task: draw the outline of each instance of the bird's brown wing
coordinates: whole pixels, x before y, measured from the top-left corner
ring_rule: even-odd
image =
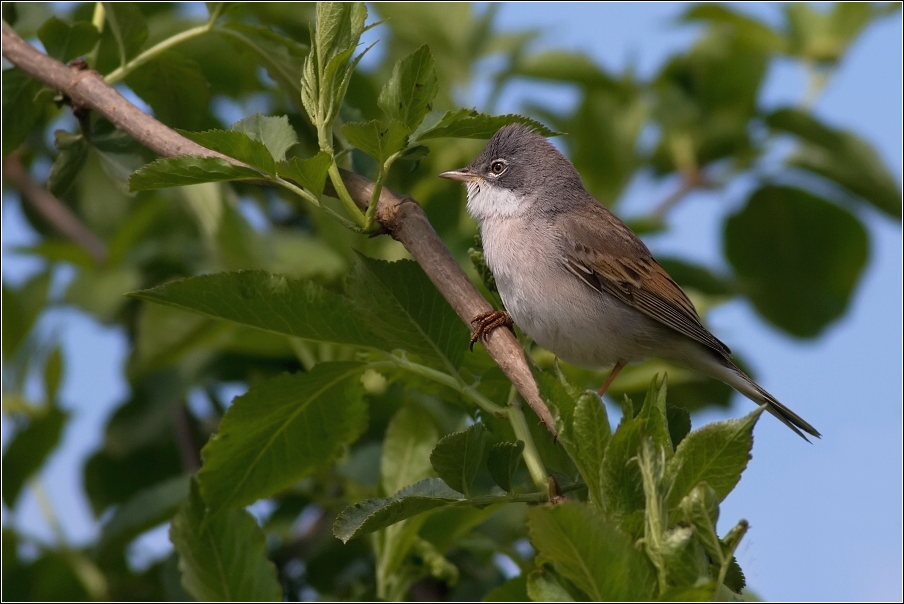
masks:
[[[730,358],[730,349],[704,327],[693,305],[681,288],[655,260],[641,240],[625,225],[607,210],[595,202],[584,211],[594,215],[586,216],[581,213],[562,218],[562,232],[569,233],[569,239],[563,243],[564,251],[562,262],[567,269],[595,290],[606,293],[661,323],[707,346],[726,358]]]

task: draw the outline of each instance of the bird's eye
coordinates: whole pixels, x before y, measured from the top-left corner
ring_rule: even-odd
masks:
[[[491,163],[490,168],[491,173],[497,176],[502,174],[507,168],[507,163],[501,160],[496,160]]]

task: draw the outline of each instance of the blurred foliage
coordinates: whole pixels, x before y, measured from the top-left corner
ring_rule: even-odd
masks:
[[[587,56],[559,50],[534,51],[537,31],[500,32],[495,4],[480,12],[466,3],[375,4],[376,19],[357,4],[207,3],[207,15],[197,5],[133,3],[77,4],[3,3],[3,19],[62,62],[82,57],[111,83],[136,95],[166,125],[249,166],[198,158],[157,159],[97,114],[74,118],[63,99],[14,67],[3,70],[2,156],[21,165],[104,243],[104,259],[97,259],[4,179],[4,198],[18,204],[40,240],[16,252],[38,259],[42,268],[20,284],[2,282],[4,454],[3,594],[11,600],[362,599],[710,599],[737,596],[745,580],[732,555],[747,527],[743,521],[721,538],[714,532],[719,506],[746,466],[758,413],[691,431],[688,410],[729,403],[729,387],[655,361],[625,370],[611,390],[625,415],[614,430],[599,400],[582,392],[602,382],[601,372],[563,366],[557,375],[551,354],[533,349],[542,389],[557,416],[558,444],[528,419],[523,430],[507,407],[512,389],[484,351],[466,354],[468,331],[417,267],[389,237],[373,237],[372,215],[321,193],[342,166],[419,200],[449,249],[493,295],[459,186],[434,175],[469,163],[481,145],[478,140],[513,120],[569,134],[562,142],[596,198],[613,207],[638,176],[674,183],[676,193],[632,225],[640,232],[662,232],[667,211],[693,191],[746,183],[739,207],[724,223],[726,271],[670,257],[662,263],[703,309],[742,295],[765,320],[792,337],[816,338],[845,313],[869,257],[868,211],[901,221],[901,188],[863,137],[819,120],[809,109],[850,46],[875,19],[900,12],[900,4],[785,5],[777,28],[715,3],[692,6],[681,19],[702,24],[698,39],[648,78],[605,71]],[[46,543],[18,530],[14,519],[25,488],[41,497],[40,468],[66,435],[72,401],[58,401],[66,354],[42,325],[42,317],[60,306],[72,307],[126,334],[128,393],[107,422],[103,443],[84,464],[84,492],[101,527],[95,544]],[[489,116],[506,87],[528,80],[578,92],[572,112],[534,102],[524,108],[530,116]],[[764,108],[759,99],[762,83],[778,58],[797,62],[809,73],[809,91],[796,107]],[[130,545],[148,530],[170,521],[174,554],[139,569],[129,557]],[[460,95],[484,77],[492,64],[487,114],[459,107]],[[550,470],[569,501],[551,508],[534,472]],[[360,38],[379,18],[381,41],[362,70]],[[238,383],[248,391],[232,401],[223,399]],[[265,499],[254,517],[242,506]],[[668,405],[665,383],[653,377],[669,370]]]

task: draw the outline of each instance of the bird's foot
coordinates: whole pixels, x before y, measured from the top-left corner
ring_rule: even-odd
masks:
[[[471,325],[475,327],[470,340],[469,348],[472,352],[474,344],[479,340],[486,341],[490,333],[496,329],[503,326],[508,327],[514,335],[513,322],[509,314],[505,311],[492,311],[479,315],[471,321]]]

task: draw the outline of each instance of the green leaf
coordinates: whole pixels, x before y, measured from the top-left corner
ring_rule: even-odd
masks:
[[[430,415],[418,406],[406,405],[397,411],[386,430],[381,460],[381,484],[384,494],[397,493],[405,487],[430,476],[432,472],[429,456],[439,439],[438,432]]]
[[[521,115],[511,114],[496,116],[480,113],[472,109],[462,109],[454,111],[448,111],[437,120],[424,122],[421,126],[412,136],[413,142],[446,137],[488,139],[503,126],[514,123],[519,123],[530,127],[543,136],[554,136],[561,134],[551,130],[538,121]]]
[[[13,509],[25,483],[29,478],[39,471],[47,458],[57,446],[64,426],[69,415],[55,407],[48,407],[44,413],[39,416],[31,418],[27,425],[15,433],[5,450],[2,460],[2,500],[8,508]]]
[[[131,192],[222,181],[259,179],[263,176],[254,169],[234,165],[226,160],[212,157],[179,156],[156,160],[136,171],[129,177],[129,189]]]
[[[662,448],[666,453],[669,458],[674,448],[671,441],[666,416],[666,404],[667,376],[663,376],[662,381],[656,376],[647,392],[641,409],[635,419],[643,422],[646,435],[650,437],[657,448]]]
[[[689,434],[680,444],[666,466],[664,482],[671,485],[666,497],[669,510],[677,507],[685,496],[699,483],[705,481],[715,492],[719,501],[723,500],[737,483],[750,458],[753,441],[752,430],[764,408],[761,407],[743,418],[712,423]]]
[[[870,5],[863,3],[840,3],[827,10],[821,10],[802,3],[784,6],[789,43],[788,53],[819,63],[835,63],[841,59],[849,45],[870,21],[872,17]]]
[[[80,21],[71,26],[64,21],[56,17],[52,17],[41,26],[37,33],[48,55],[64,63],[91,51],[100,38],[100,34],[92,23]]]
[[[538,602],[569,602],[576,600],[560,583],[554,573],[542,568],[537,568],[530,572],[526,578],[526,594],[531,601]]]
[[[115,510],[114,514],[102,525],[96,548],[98,552],[104,552],[123,547],[136,537],[149,529],[170,519],[176,510],[189,494],[190,477],[184,475],[171,478],[141,491]]]
[[[265,116],[260,113],[256,113],[237,122],[231,126],[231,130],[243,133],[265,145],[275,162],[281,162],[285,160],[287,150],[298,143],[297,134],[289,123],[287,116]]]
[[[64,366],[62,352],[60,346],[54,346],[47,358],[44,369],[44,379],[45,399],[49,405],[55,405],[58,391],[62,381]]]
[[[357,261],[351,272],[347,286],[348,292],[368,328],[384,340],[383,348],[397,347],[432,360],[444,370],[455,372],[467,347],[468,329],[459,319],[447,301],[442,297],[416,262],[405,260],[390,263],[359,255]]]
[[[378,100],[378,104],[388,118],[400,122],[407,130],[406,134],[414,131],[433,108],[433,102],[439,87],[434,60],[427,45],[423,45],[411,54],[398,60],[394,66],[392,75],[383,87]]]
[[[368,122],[356,122],[344,124],[341,129],[342,134],[352,146],[360,149],[375,159],[380,165],[384,164],[389,157],[405,148],[409,131],[399,120],[392,119],[385,125],[375,120]]]
[[[671,405],[667,405],[666,412],[668,428],[673,450],[678,447],[682,440],[687,436],[691,429],[691,421],[689,413],[685,408]]]
[[[743,209],[728,219],[725,226],[725,254],[737,274],[745,293],[762,316],[783,330],[800,337],[814,337],[845,312],[868,258],[868,235],[859,220],[849,212],[806,191],[782,186],[766,185],[754,192]]]
[[[706,584],[676,587],[668,589],[657,598],[657,601],[666,602],[708,602],[714,599],[713,595],[715,590],[714,584],[710,582]]]
[[[50,192],[58,197],[65,195],[70,189],[87,161],[90,145],[81,134],[73,134],[63,130],[55,130],[54,135],[54,146],[61,151],[55,159],[47,179],[47,187]]]
[[[645,434],[643,421],[623,419],[608,444],[600,469],[599,488],[602,495],[603,508],[611,518],[618,520],[634,512],[645,508],[645,500],[642,481],[638,465],[633,460],[637,455]]]
[[[141,277],[136,267],[125,265],[102,268],[84,268],[78,272],[66,292],[64,299],[67,303],[74,305],[94,315],[101,320],[112,320],[126,301],[123,295],[139,286]]]
[[[283,592],[275,565],[268,560],[264,534],[249,513],[243,510],[234,510],[216,517],[207,514],[196,482],[192,481],[190,496],[180,507],[170,527],[170,538],[179,554],[179,568],[182,574],[182,586],[199,601],[283,601]]]
[[[693,527],[697,539],[715,564],[720,565],[724,562],[724,554],[721,543],[716,532],[716,526],[719,516],[719,498],[715,491],[705,481],[697,484],[680,502],[678,506],[680,517],[685,523]]]
[[[329,153],[322,151],[308,159],[295,158],[277,163],[277,174],[281,177],[295,182],[318,198],[322,195],[328,172],[332,159]]]
[[[658,555],[662,562],[663,569],[668,578],[668,583],[674,585],[694,585],[710,580],[710,563],[705,551],[695,538],[695,531],[693,527],[687,526],[677,526],[668,530],[662,535]]]
[[[794,108],[781,108],[765,116],[766,124],[775,131],[789,133],[801,139],[804,144],[790,157],[789,164],[794,167],[814,173],[834,183],[895,219],[901,220],[902,215],[901,191],[899,184],[887,169],[883,160],[869,143],[852,133],[842,130],[833,129],[822,123],[811,114]]]
[[[573,425],[574,442],[572,446],[576,454],[572,456],[585,482],[588,486],[588,497],[594,505],[601,506],[604,496],[601,491],[600,476],[600,470],[606,449],[611,438],[611,429],[605,407],[599,396],[593,392],[588,392],[581,395],[577,402],[574,412]]]
[[[3,305],[2,318],[2,354],[4,362],[9,362],[26,338],[35,322],[47,303],[47,297],[50,285],[51,276],[49,272],[44,272],[36,275],[25,282],[16,290],[3,281],[2,286],[2,301]]]
[[[451,488],[470,497],[470,487],[483,459],[485,447],[488,436],[486,428],[481,423],[475,423],[463,431],[447,435],[440,440],[430,455],[430,463],[434,470]]]
[[[512,492],[513,489],[512,480],[521,459],[522,453],[524,449],[524,442],[520,440],[514,443],[510,442],[497,443],[491,446],[488,453],[487,467],[493,480],[499,487],[508,492]]]
[[[145,19],[136,2],[104,2],[103,5],[105,10],[106,18],[118,46],[120,57],[120,64],[124,65],[138,53],[148,36],[148,29]]]
[[[219,318],[281,334],[313,340],[348,344],[377,348],[383,345],[382,341],[370,332],[366,324],[346,298],[309,281],[289,279],[261,271],[241,271],[199,276],[171,282],[155,288],[131,293],[130,296],[149,301],[164,304],[209,317]]]
[[[340,455],[344,446],[354,441],[366,427],[367,411],[360,380],[363,364],[348,362],[324,363],[317,364],[310,372],[283,375],[252,386],[247,393],[236,398],[222,419],[218,431],[202,450],[203,465],[198,474],[199,483],[211,514],[248,504],[273,494],[328,464]]]
[[[2,152],[3,158],[13,152],[25,139],[43,113],[44,105],[35,101],[35,97],[42,88],[42,84],[17,68],[2,70]]]
[[[537,551],[538,562],[551,564],[557,573],[583,591],[594,601],[649,600],[655,592],[656,580],[652,565],[642,551],[636,548],[629,537],[620,531],[615,524],[585,505],[574,502],[566,502],[556,506],[538,506],[528,510],[528,529],[531,541]]]
[[[288,37],[273,31],[269,27],[230,22],[220,26],[214,31],[236,42],[238,46],[252,50],[266,68],[268,73],[290,96],[293,102],[298,102],[300,94],[304,60],[307,53],[307,48]]]
[[[217,130],[211,130],[204,132],[190,132],[179,130],[180,134],[203,146],[238,160],[271,175],[276,174],[276,163],[265,145],[244,132]]]
[[[784,52],[789,44],[784,35],[777,32],[764,23],[723,6],[715,4],[700,4],[692,7],[681,16],[682,21],[703,21],[716,24],[729,24],[733,26],[738,36],[749,43],[767,52]]]
[[[528,601],[527,584],[527,575],[522,574],[508,580],[502,584],[489,591],[483,598],[483,602],[524,602]]]
[[[175,128],[196,129],[204,126],[209,120],[210,87],[199,64],[175,52],[164,52],[128,75],[124,82],[140,97],[151,106],[157,119],[166,125]]]
[[[427,478],[409,486],[390,497],[372,499],[347,507],[337,518],[333,528],[334,535],[345,543],[356,537],[382,529],[422,513],[452,504],[461,503],[466,501],[459,492],[452,490],[439,478]]]
[[[523,77],[560,82],[570,82],[580,84],[587,87],[610,87],[616,85],[612,77],[604,72],[590,57],[583,53],[554,49],[517,58],[512,68],[512,73]]]

